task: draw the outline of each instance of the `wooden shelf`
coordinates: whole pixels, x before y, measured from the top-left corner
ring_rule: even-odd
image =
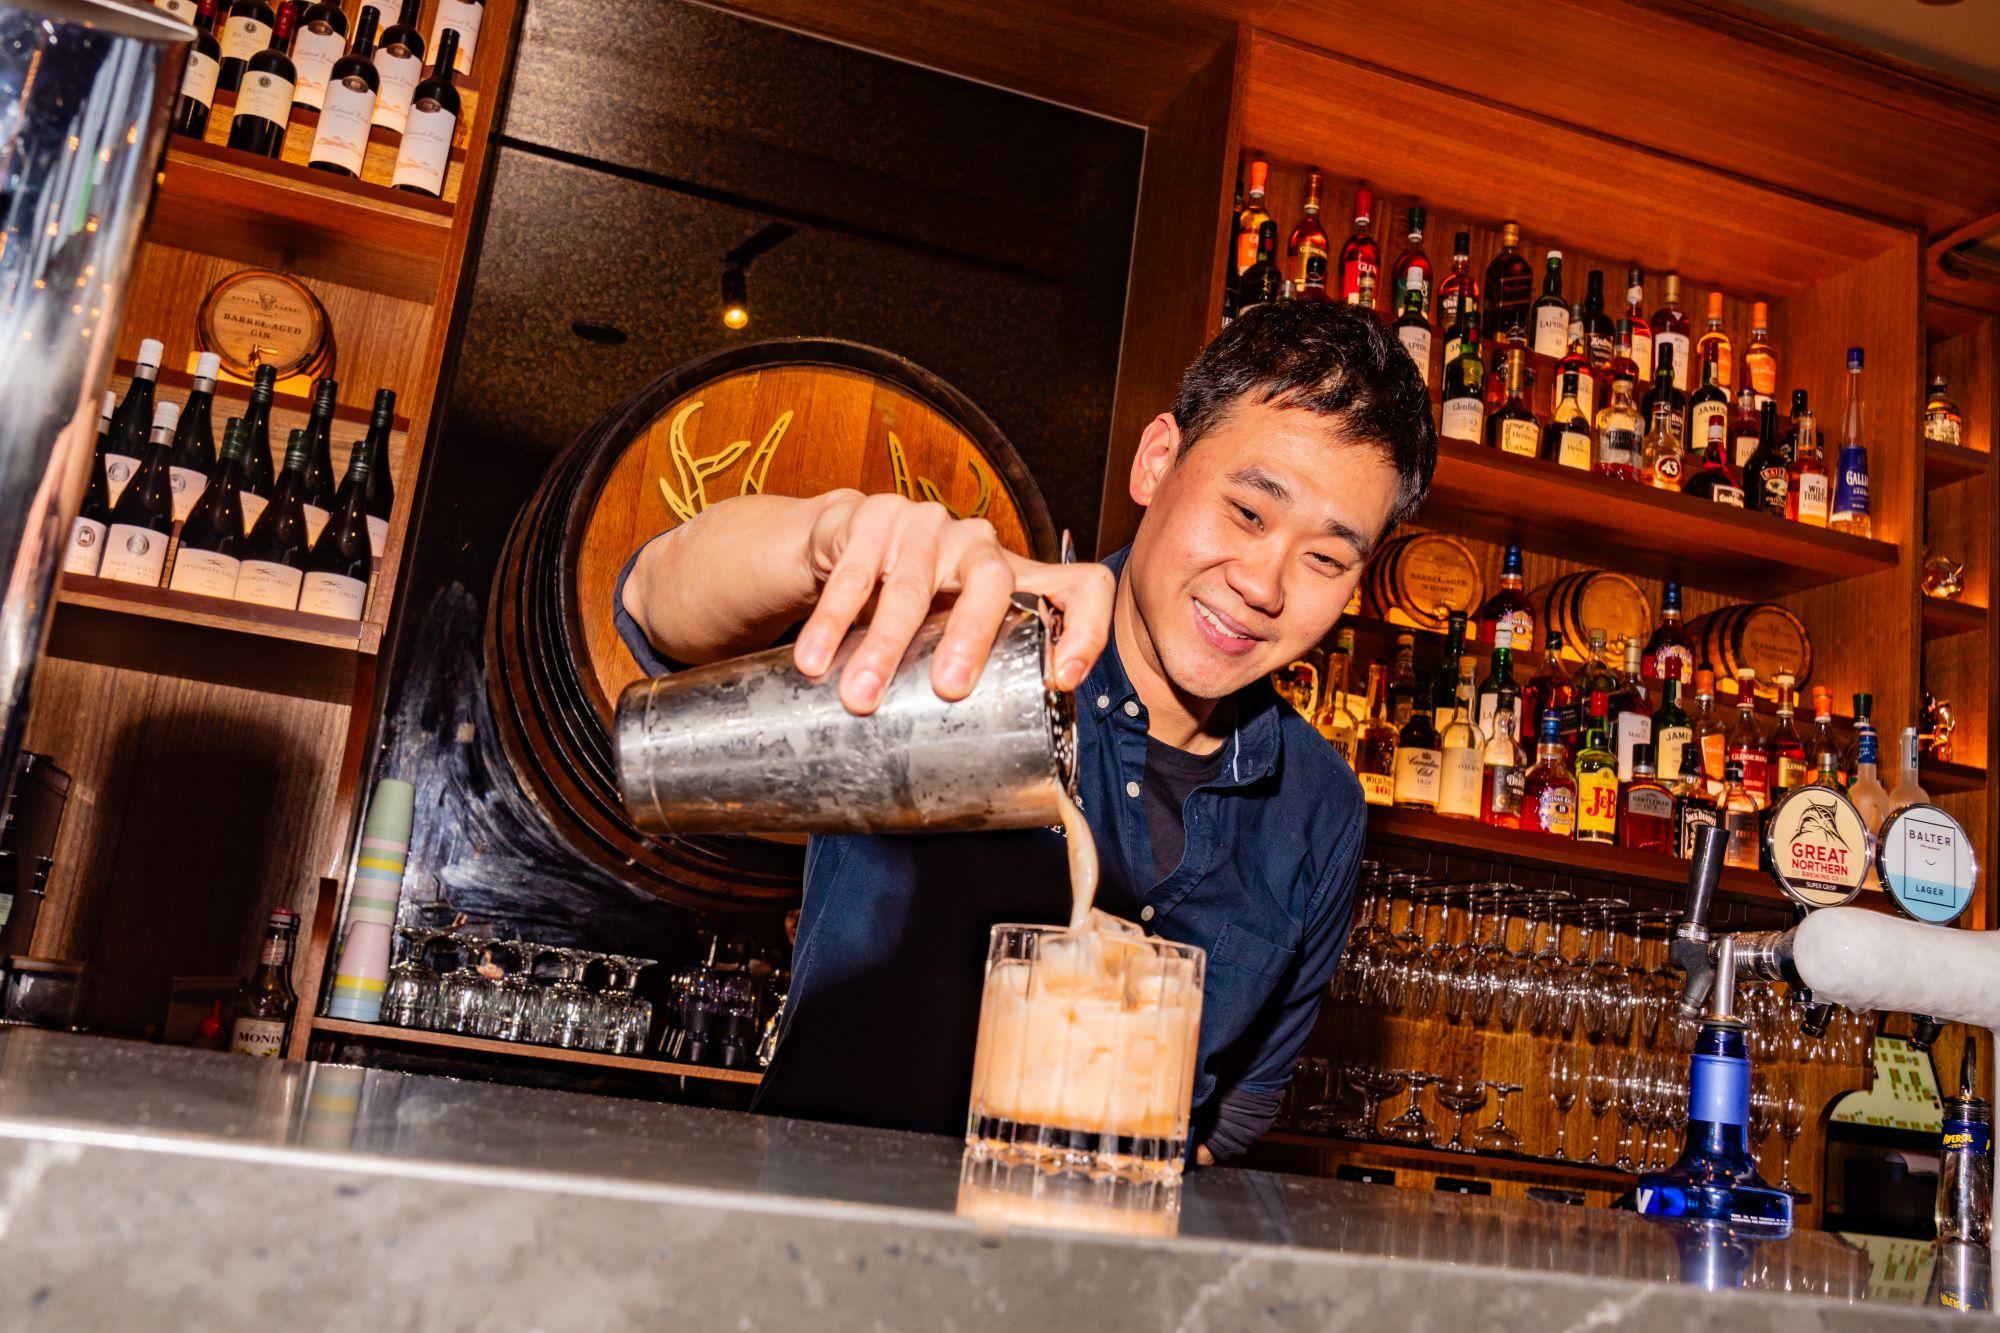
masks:
[[[1929,641],[1984,630],[1989,616],[1985,607],[1924,596],[1921,600],[1921,612],[1923,639]]]
[[[1920,759],[1920,782],[1932,796],[1980,790],[1986,788],[1988,777],[1986,768],[1966,764],[1938,761],[1926,755]]]
[[[193,376],[184,371],[161,366],[156,379],[160,388],[173,391],[169,396],[184,402],[193,385]],[[339,422],[365,427],[370,423],[373,389],[366,386],[356,386],[370,394],[371,407],[348,403],[335,405],[334,419]],[[248,403],[251,386],[219,379],[213,389],[216,403]],[[273,396],[273,408],[277,411],[310,415],[312,404],[310,398],[280,393]],[[113,363],[114,385],[121,391],[135,370],[135,363],[122,358]],[[398,412],[392,419],[392,431],[408,434],[409,418]],[[216,413],[218,442],[221,422],[228,414]]]
[[[1924,475],[1927,488],[1933,489],[1960,481],[1986,475],[1990,469],[1990,455],[1980,450],[1926,441],[1924,445]]]
[[[379,644],[380,628],[363,621],[345,620],[75,574],[61,575],[57,604],[273,639],[356,654],[373,654]]]
[[[744,1085],[759,1085],[761,1074],[716,1067],[488,1039],[443,1032],[317,1017],[309,1020],[314,1034],[335,1034],[391,1044],[438,1047],[557,1064],[568,1064],[669,1076],[677,1076]]]
[[[1462,441],[1441,439],[1434,482],[1419,521],[1431,526],[1572,559],[1759,600],[1896,568],[1898,550],[1890,543],[1840,534],[1535,460],[1521,459]]]
[[[171,145],[147,239],[278,269],[316,272],[350,285],[414,301],[431,301],[436,295],[452,233],[453,210],[449,204],[182,137]]]

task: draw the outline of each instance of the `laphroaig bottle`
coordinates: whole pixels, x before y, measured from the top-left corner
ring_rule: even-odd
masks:
[[[1935,1215],[1936,1239],[1984,1245],[1990,1243],[1993,1185],[1993,1107],[1976,1094],[1977,1057],[1975,1044],[1968,1035],[1965,1041],[1957,1095],[1945,1101],[1939,1182]]]
[[[1853,346],[1847,353],[1848,382],[1840,449],[1835,470],[1832,510],[1828,526],[1832,530],[1862,537],[1872,537],[1869,469],[1867,452],[1863,439],[1863,404],[1860,380],[1864,362],[1863,348]]]
[[[270,914],[257,971],[240,999],[229,1045],[233,1052],[260,1058],[282,1058],[296,1012],[297,998],[290,981],[291,946],[299,917],[287,909],[277,909]]]

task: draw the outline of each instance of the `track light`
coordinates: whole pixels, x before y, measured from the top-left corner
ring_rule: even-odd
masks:
[[[750,317],[747,298],[747,284],[745,271],[741,265],[732,263],[724,267],[722,274],[722,295],[721,316],[723,324],[731,330],[740,330],[748,325]]]

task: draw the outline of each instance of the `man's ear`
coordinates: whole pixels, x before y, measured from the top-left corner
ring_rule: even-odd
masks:
[[[1163,478],[1178,456],[1181,444],[1181,436],[1177,422],[1171,413],[1162,413],[1150,422],[1143,433],[1131,465],[1129,480],[1129,494],[1133,501],[1143,507],[1150,505]]]

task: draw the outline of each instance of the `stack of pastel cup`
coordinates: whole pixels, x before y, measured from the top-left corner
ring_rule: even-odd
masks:
[[[370,1023],[379,1021],[388,972],[392,938],[413,828],[414,790],[408,782],[385,778],[378,783],[366,819],[349,901],[346,933],[340,949],[327,1016]]]

